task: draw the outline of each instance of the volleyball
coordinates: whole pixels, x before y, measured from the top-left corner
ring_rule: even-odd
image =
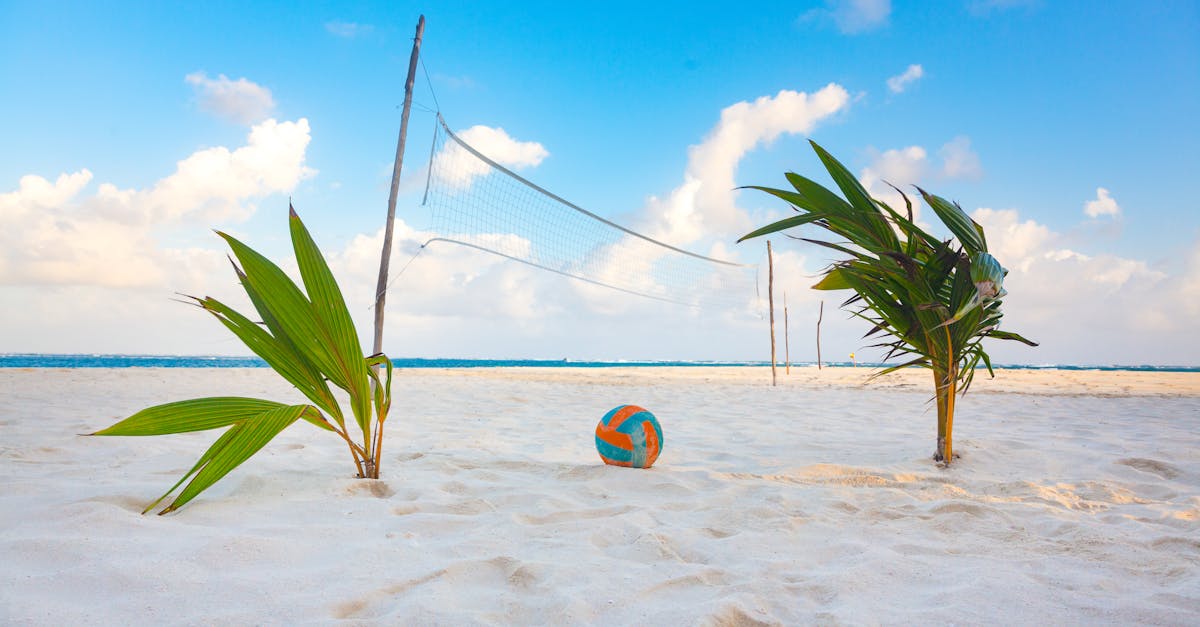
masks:
[[[638,406],[632,405],[621,405],[607,412],[597,426],[595,433],[595,445],[602,459],[608,465],[638,468],[649,468],[656,461],[663,447],[663,436],[660,424],[652,413]]]

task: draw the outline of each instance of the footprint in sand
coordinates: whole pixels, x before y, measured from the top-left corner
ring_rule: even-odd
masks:
[[[975,504],[959,502],[952,502],[936,505],[929,510],[932,514],[941,515],[956,514],[960,513],[969,515],[975,517],[983,517],[995,512],[990,508],[986,508]]]
[[[390,609],[387,602],[393,597],[401,595],[411,589],[422,585],[439,578],[446,574],[446,569],[440,569],[421,577],[394,584],[381,588],[362,597],[338,604],[333,611],[333,616],[338,619],[360,619],[379,618],[386,615]]]
[[[1169,464],[1155,460],[1142,458],[1124,458],[1116,461],[1115,463],[1131,467],[1137,470],[1153,474],[1165,479],[1175,479],[1183,473],[1177,468]]]
[[[749,627],[766,627],[778,624],[775,619],[765,615],[758,617],[751,615],[748,611],[737,605],[726,605],[707,619],[706,623],[716,625],[733,625]]]
[[[456,592],[473,589],[506,589],[535,590],[544,578],[543,568],[538,564],[525,563],[510,556],[499,556],[485,560],[470,560],[458,562],[423,576],[381,587],[358,598],[341,603],[334,607],[332,614],[336,619],[378,619],[392,616],[399,606],[401,598],[416,589],[431,586],[435,588],[446,587]]]
[[[555,512],[546,515],[518,514],[513,517],[520,523],[531,525],[543,525],[601,518],[610,518],[633,511],[634,507],[626,506],[625,507]]]
[[[349,485],[346,490],[348,494],[355,495],[366,493],[374,497],[384,499],[389,498],[396,494],[395,490],[390,487],[385,481],[379,480],[365,480],[363,481],[357,481]]]
[[[708,569],[698,573],[672,578],[657,584],[639,593],[639,597],[653,597],[665,591],[684,591],[723,586],[730,584],[729,578],[724,571],[716,569]]]
[[[1150,543],[1150,546],[1156,549],[1162,549],[1169,550],[1176,553],[1190,552],[1195,553],[1200,553],[1200,541],[1188,538],[1170,536],[1160,538]]]

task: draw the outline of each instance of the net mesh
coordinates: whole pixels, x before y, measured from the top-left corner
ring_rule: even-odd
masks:
[[[591,213],[530,182],[485,156],[453,133],[439,116],[428,175],[425,203],[432,213],[432,230],[440,235],[429,242],[449,242],[485,251],[595,285],[653,299],[702,308],[749,309],[757,302],[757,267],[702,256],[653,239]]]

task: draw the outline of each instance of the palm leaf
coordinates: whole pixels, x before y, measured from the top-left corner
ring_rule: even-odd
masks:
[[[868,193],[858,180],[842,164],[815,142],[809,141],[828,172],[844,195],[847,202],[857,210],[853,214],[858,218],[856,222],[871,234],[871,242],[860,241],[855,242],[871,250],[898,250],[898,240],[895,233]]]
[[[830,242],[808,238],[796,238],[798,239],[847,254],[856,259],[867,261],[872,259],[869,255],[859,252],[842,245]]]
[[[825,276],[817,283],[812,286],[813,289],[822,290],[832,290],[851,289],[852,285],[846,278],[846,272],[841,268],[834,268],[825,274]]]
[[[174,492],[177,488],[194,475],[208,463],[216,453],[223,449],[230,440],[235,436],[237,432],[235,428],[231,428],[223,433],[197,461],[188,472],[183,475],[180,479],[158,498],[142,510],[141,514],[145,514],[156,506]]]
[[[382,423],[388,414],[391,406],[391,389],[393,373],[393,364],[387,356],[381,353],[367,358],[365,363],[368,367],[368,372],[375,384],[374,389],[374,396],[377,420]],[[380,382],[376,368],[376,367],[383,364],[386,368],[386,382]]]
[[[1004,340],[1009,340],[1018,341],[1030,346],[1036,347],[1040,344],[1027,339],[1016,333],[996,330],[992,330],[987,333],[988,337]]]
[[[310,363],[295,351],[294,345],[280,340],[235,310],[212,298],[197,299],[201,307],[212,314],[279,375],[292,384],[319,407],[329,413],[339,424],[343,424],[341,409],[325,381]]]
[[[852,205],[815,181],[793,172],[787,172],[784,177],[792,184],[796,191],[811,200],[812,206],[807,208],[811,211],[826,211],[841,215],[846,215],[853,211]]]
[[[284,406],[269,410],[235,425],[205,453],[194,477],[169,506],[159,513],[165,514],[178,509],[231,471],[259,450],[285,428],[301,417],[309,407],[305,405]]]
[[[822,218],[820,214],[808,213],[789,217],[763,227],[741,237],[738,242],[768,234],[799,226],[813,222]],[[767,191],[772,191],[765,188],[761,188]]]
[[[992,364],[989,355],[984,351],[980,349],[979,353],[985,365],[990,376],[994,377],[994,373]]]
[[[982,228],[976,223],[957,205],[935,195],[930,194],[918,187],[919,192],[945,225],[971,255],[981,252],[987,252],[987,247]]]
[[[319,407],[328,412],[339,425],[344,427],[344,417],[340,406],[331,391],[317,365],[303,355],[297,344],[290,336],[287,328],[273,313],[236,263],[233,264],[234,269],[251,302],[262,319],[262,323],[269,331],[276,344],[272,349],[274,361],[263,356],[269,365],[306,394]]]
[[[282,403],[244,397],[208,397],[164,404],[144,409],[113,425],[88,435],[121,436],[149,436],[200,431],[223,427],[252,418],[272,409],[283,407]]]
[[[921,356],[907,362],[889,367],[872,373],[868,378],[868,380],[873,380],[904,368],[914,366],[923,365],[927,365],[928,361],[925,357]]]
[[[352,409],[364,434],[368,433],[371,416],[369,383],[368,374],[358,336],[342,294],[327,264],[314,241],[294,210],[289,206],[289,220],[294,250],[304,283],[313,311],[328,335],[329,347],[339,370],[348,384],[345,388],[350,395]]]
[[[313,364],[321,373],[337,386],[349,392],[360,384],[350,380],[347,370],[334,354],[333,339],[330,332],[317,316],[310,301],[283,271],[268,259],[228,234],[218,232],[228,243],[242,266],[247,284],[257,293],[261,303],[287,332],[288,337],[294,342],[298,353]]]

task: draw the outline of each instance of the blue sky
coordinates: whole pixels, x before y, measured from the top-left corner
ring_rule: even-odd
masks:
[[[997,361],[1013,363],[1200,363],[1200,210],[1192,182],[1200,166],[1200,13],[1194,2],[784,2],[745,9],[724,4],[601,4],[584,8],[555,3],[326,3],[298,8],[289,3],[0,3],[0,132],[6,149],[0,153],[0,295],[0,352],[243,353],[213,322],[168,300],[175,290],[236,297],[210,227],[231,230],[286,264],[284,212],[289,194],[347,284],[370,286],[368,261],[382,222],[412,33],[419,13],[428,19],[410,133],[406,183],[397,216],[415,237],[431,223],[419,200],[419,171],[427,161],[435,107],[457,131],[479,126],[503,130],[514,142],[540,145],[548,156],[519,166],[521,174],[593,211],[622,221],[654,221],[690,175],[745,184],[782,185],[784,171],[820,174],[805,139],[818,140],[864,180],[922,184],[974,212],[1009,259],[1008,327],[1044,341],[1039,350],[997,345]],[[763,358],[761,322],[629,302],[620,312],[596,310],[551,278],[445,253],[417,260],[389,307],[388,352],[407,356],[630,358]],[[746,261],[760,261],[759,243],[734,246],[736,225],[761,222],[782,210],[765,196],[718,191],[696,200],[695,221]],[[797,326],[808,330],[818,295],[804,288],[829,258],[810,248],[776,240]],[[845,101],[801,125],[765,121],[789,92],[813,96],[832,85]],[[723,144],[722,110],[764,99],[750,119],[758,138]],[[826,317],[827,351],[856,351],[862,328]],[[463,263],[486,263],[472,289],[452,288]],[[521,307],[491,307],[513,281],[526,286]],[[256,157],[212,163],[253,143]],[[811,360],[811,347],[797,341],[798,357]],[[735,209],[741,223],[712,217]],[[41,193],[36,176],[58,191]]]

